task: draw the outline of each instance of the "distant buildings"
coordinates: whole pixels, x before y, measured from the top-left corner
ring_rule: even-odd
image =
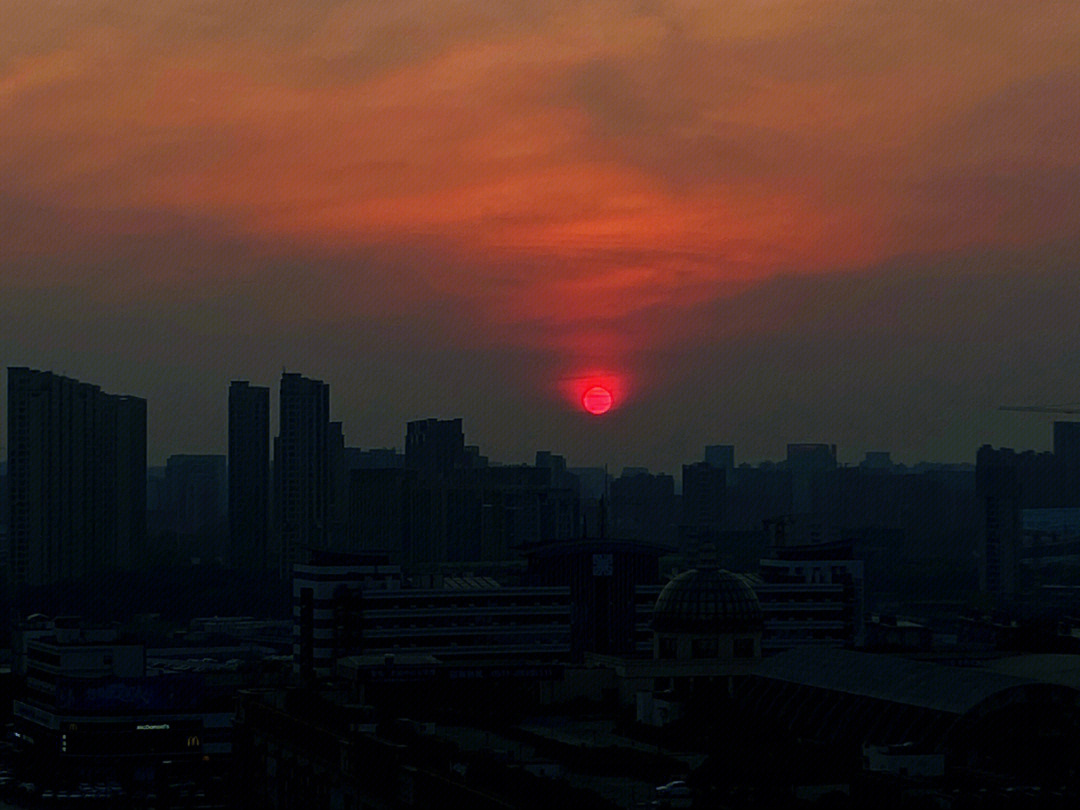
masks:
[[[465,461],[464,437],[461,419],[446,420],[426,419],[407,423],[405,455],[406,468],[417,470],[430,475],[445,475],[451,470],[463,466]]]
[[[710,445],[705,447],[704,461],[711,466],[721,468],[727,471],[733,470],[735,465],[734,455],[735,449],[734,445]]]
[[[8,368],[8,480],[10,504],[9,562],[16,587],[42,586],[78,578],[106,568],[130,566],[139,560],[145,538],[146,514],[146,402],[142,398],[105,394],[96,386],[43,371],[20,367]]]
[[[1080,468],[1080,422],[1072,421],[1056,421],[1053,425],[1053,453],[1063,464],[1070,468]]]
[[[426,419],[407,423],[405,465],[398,465],[401,457],[387,451],[363,455],[350,450],[351,468],[348,472],[346,531],[336,549],[354,552],[388,552],[393,562],[414,570],[463,561],[500,561],[513,558],[525,547],[546,541],[574,536],[579,525],[578,500],[575,478],[567,472],[563,458],[547,453],[537,453],[537,465],[489,465],[476,447],[465,446],[461,420]]]
[[[626,468],[619,477],[611,482],[609,508],[612,523],[606,528],[614,536],[631,539],[673,542],[677,535],[677,502],[674,490],[674,477],[666,474],[653,474],[642,468]]]
[[[268,567],[270,461],[269,456],[269,391],[268,387],[254,386],[245,381],[233,381],[230,386],[228,404],[228,504],[231,563],[240,568],[263,571]]]
[[[725,468],[712,465],[706,461],[682,466],[683,524],[694,529],[704,529],[719,530],[722,524],[727,472]]]
[[[191,535],[214,530],[226,515],[226,457],[221,455],[172,455],[167,460],[165,470],[165,490],[170,521],[172,529],[180,534]]]

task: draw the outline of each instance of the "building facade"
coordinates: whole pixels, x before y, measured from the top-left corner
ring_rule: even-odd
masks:
[[[146,531],[146,402],[141,398],[106,394],[99,387],[43,371],[20,367],[8,368],[9,560],[16,587],[36,587],[79,578],[95,571],[135,564],[141,555]]]
[[[449,578],[441,588],[408,588],[402,580],[400,566],[388,564],[385,556],[319,554],[311,565],[295,565],[293,577],[294,670],[302,676],[323,678],[332,674],[335,662],[346,656],[432,656],[443,662],[476,661],[565,661],[569,658],[571,642],[571,590],[567,587],[501,587],[487,578]]]
[[[157,672],[148,667],[144,644],[120,637],[114,628],[88,626],[75,619],[57,619],[47,634],[36,633],[25,642],[26,686],[13,703],[15,736],[24,758],[26,774],[41,784],[60,787],[78,782],[118,780],[130,788],[136,783],[153,783],[163,774],[206,782],[228,762],[232,751],[232,699],[213,698],[200,674]]]
[[[330,449],[329,386],[321,381],[307,378],[295,373],[284,373],[280,385],[280,429],[275,444],[274,460],[279,572],[283,578],[288,577],[294,564],[305,562],[310,550],[327,548],[332,512],[332,479]]]
[[[1018,559],[1022,533],[1021,508],[1021,486],[1019,462],[1015,451],[984,446],[978,451],[976,470],[976,491],[980,512],[979,589],[1001,597],[1012,597],[1017,591]]]

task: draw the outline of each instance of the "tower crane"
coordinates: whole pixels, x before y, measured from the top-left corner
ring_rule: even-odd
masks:
[[[1076,405],[1033,406],[1033,405],[1022,406],[1018,405],[1001,405],[998,410],[1039,413],[1076,415],[1080,414],[1080,406]]]

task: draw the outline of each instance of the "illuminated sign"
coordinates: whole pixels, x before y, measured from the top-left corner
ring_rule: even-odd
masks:
[[[170,728],[169,724],[142,724],[136,726],[136,730],[167,730]]]

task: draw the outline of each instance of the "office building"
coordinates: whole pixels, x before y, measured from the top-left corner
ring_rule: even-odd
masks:
[[[326,677],[332,673],[336,660],[355,655],[396,656],[435,656],[441,661],[481,660],[544,661],[566,660],[570,650],[571,621],[570,590],[566,587],[502,587],[486,577],[447,577],[440,588],[404,588],[400,566],[389,564],[387,555],[317,553],[310,564],[293,567],[294,671],[308,677]]]
[[[400,590],[402,583],[400,566],[390,565],[386,555],[348,555],[319,552],[315,554],[310,564],[296,564],[292,570],[294,638],[293,661],[294,671],[308,677],[316,676],[324,677],[330,673],[337,658],[362,652],[362,641],[359,620],[359,596],[362,591],[374,589]]]
[[[8,558],[16,587],[42,586],[79,578],[102,569],[134,565],[142,555],[146,520],[146,400],[102,393],[97,386],[38,370],[16,367],[8,369],[9,505],[10,518]]]
[[[752,583],[764,611],[764,631],[762,646],[765,655],[807,644],[814,645],[861,647],[865,642],[865,566],[862,560],[855,559],[854,543],[847,541],[799,546],[774,547],[772,557],[760,560],[760,577]]]
[[[231,555],[232,564],[240,568],[261,571],[266,570],[268,565],[269,505],[270,468],[269,463],[269,387],[251,386],[247,381],[234,381],[230,384],[228,407],[228,470],[229,492],[228,506]]]

